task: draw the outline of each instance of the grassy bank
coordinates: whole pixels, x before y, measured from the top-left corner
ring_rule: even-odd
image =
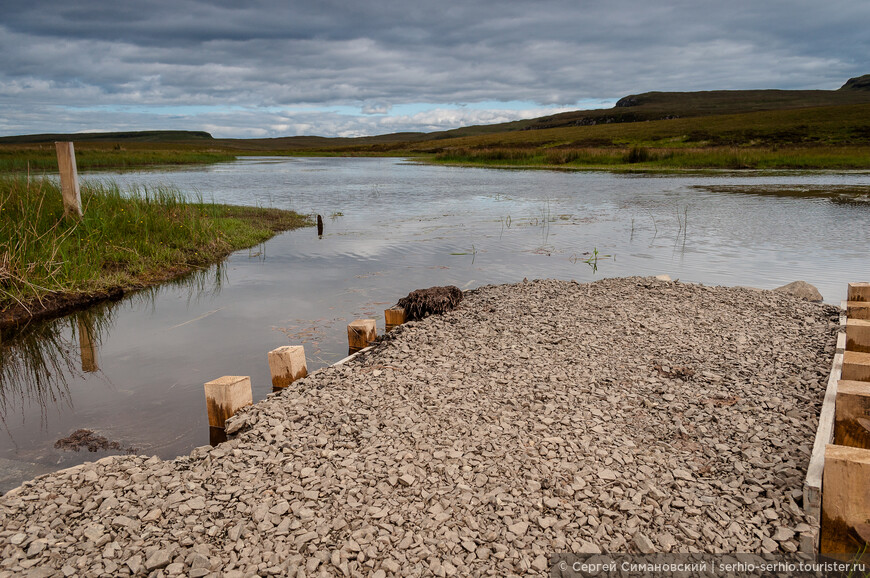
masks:
[[[188,201],[177,191],[163,187],[126,192],[111,184],[85,184],[82,188],[83,219],[64,218],[59,186],[48,180],[6,176],[0,178],[0,324],[14,320],[91,300],[95,296],[150,285],[211,264],[233,251],[258,244],[278,232],[311,224],[309,218],[290,211],[262,208],[230,206]]]
[[[207,150],[143,143],[133,147],[116,145],[84,145],[76,144],[75,149],[78,170],[101,169],[125,169],[161,165],[207,164],[235,160],[236,155],[231,152],[213,149]],[[28,172],[38,174],[57,171],[57,161],[56,150],[53,144],[28,146],[16,145],[0,145],[0,172]]]
[[[839,170],[870,169],[870,146],[858,147],[715,147],[673,148],[633,146],[635,147],[579,148],[568,147],[550,148],[524,147],[512,148],[452,149],[430,156],[430,162],[489,167],[525,167],[579,169],[636,170],[722,169],[801,169],[806,170],[821,169]]]

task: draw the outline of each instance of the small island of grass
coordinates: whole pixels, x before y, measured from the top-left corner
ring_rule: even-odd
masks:
[[[313,224],[309,217],[281,209],[224,205],[188,200],[176,190],[162,187],[122,192],[117,185],[85,183],[81,192],[84,218],[65,217],[59,185],[48,179],[29,180],[24,177],[0,176],[0,328],[8,328],[33,319],[55,316],[79,307],[180,276],[219,261],[235,250],[257,245],[279,232]]]

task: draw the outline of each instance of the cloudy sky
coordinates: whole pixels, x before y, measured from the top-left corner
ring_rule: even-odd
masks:
[[[168,129],[209,131],[216,137],[265,137],[303,135],[356,136],[405,131],[434,131],[472,124],[493,123],[583,108],[608,108],[625,94],[653,91],[767,88],[798,89],[836,89],[851,77],[870,73],[870,0],[542,0],[515,2],[511,0],[311,0],[172,0],[0,0],[0,135],[52,132]]]

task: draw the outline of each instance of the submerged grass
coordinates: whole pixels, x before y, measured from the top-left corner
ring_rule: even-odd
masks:
[[[41,307],[43,298],[59,294],[90,294],[119,288],[126,289],[146,286],[213,263],[235,250],[259,244],[277,232],[311,224],[310,218],[291,211],[263,208],[231,206],[187,200],[177,190],[166,187],[144,188],[123,193],[116,184],[86,183],[82,186],[83,219],[64,217],[60,188],[52,180],[0,175],[0,312],[17,305],[28,309]]]

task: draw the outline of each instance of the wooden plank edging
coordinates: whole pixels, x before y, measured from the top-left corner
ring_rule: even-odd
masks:
[[[842,351],[835,354],[819,418],[819,423],[808,468],[803,490],[803,503],[804,511],[818,522],[820,518],[822,485],[825,449],[833,440],[837,386],[842,374],[843,356]]]

